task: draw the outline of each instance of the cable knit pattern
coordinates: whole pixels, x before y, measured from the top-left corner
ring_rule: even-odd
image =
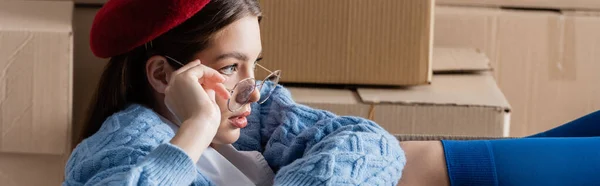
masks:
[[[341,117],[326,111],[314,109],[295,103],[286,89],[279,85],[266,103],[252,105],[253,112],[248,118],[249,124],[247,128],[242,129],[240,138],[234,145],[238,150],[257,151],[262,153],[269,164],[276,172],[275,185],[397,185],[406,162],[404,153],[396,139],[382,128],[371,121],[356,117]],[[175,133],[151,110],[139,105],[131,105],[126,109],[108,118],[98,132],[78,145],[71,156],[66,167],[66,178],[63,185],[215,185],[201,174],[191,159],[179,148],[168,143]]]
[[[278,171],[275,182],[276,185],[396,185],[401,175],[405,162],[404,153],[395,138],[374,122],[359,117],[341,117],[327,111],[315,109],[295,103],[287,90],[279,86],[269,100],[261,105],[253,105],[253,110],[260,110],[260,115],[251,117],[253,122],[258,120],[259,124],[251,123],[247,129],[242,130],[243,139],[234,144],[238,149],[262,151],[266,159],[274,170]]]

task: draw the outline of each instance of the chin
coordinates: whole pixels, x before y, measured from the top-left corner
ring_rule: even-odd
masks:
[[[217,133],[214,139],[213,138],[213,143],[222,145],[227,144],[232,144],[236,142],[239,139],[240,135],[240,130],[239,128],[225,127],[221,127],[217,132]]]

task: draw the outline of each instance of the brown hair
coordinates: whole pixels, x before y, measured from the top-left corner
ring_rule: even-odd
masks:
[[[151,108],[156,108],[156,103],[151,93],[152,89],[146,78],[145,68],[146,62],[151,55],[167,55],[183,62],[193,61],[193,55],[199,51],[202,51],[210,45],[211,37],[217,32],[221,30],[228,25],[246,16],[261,16],[261,12],[257,0],[211,0],[203,9],[180,25],[152,41],[152,49],[147,49],[145,45],[137,48],[127,53],[112,57],[103,72],[96,92],[89,108],[87,117],[81,132],[77,141],[78,143],[97,132],[105,120],[113,114],[123,109],[129,104],[135,103],[144,105]]]

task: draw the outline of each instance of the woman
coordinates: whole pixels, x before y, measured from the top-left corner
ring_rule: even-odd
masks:
[[[261,14],[256,0],[161,0],[155,1],[133,0],[111,0],[106,3],[96,16],[91,33],[91,49],[98,57],[111,58],[102,76],[96,97],[92,105],[83,140],[74,150],[67,164],[64,185],[305,185],[397,185],[405,162],[404,153],[393,136],[371,121],[353,117],[339,117],[329,112],[313,109],[294,103],[287,91],[277,84],[279,72],[275,70],[266,81],[258,83],[253,79],[255,70],[267,70],[257,63],[260,59],[261,47],[259,21]]]
[[[261,13],[255,0],[160,0],[154,1],[132,0],[110,0],[97,15],[92,29],[91,48],[97,56],[111,59],[102,77],[95,100],[92,104],[85,139],[78,145],[67,163],[65,185],[331,185],[396,185],[400,180],[400,185],[596,185],[600,180],[595,174],[600,171],[600,148],[594,148],[599,143],[600,127],[600,113],[595,113],[553,130],[523,139],[460,141],[402,142],[401,147],[395,139],[379,126],[367,120],[353,117],[340,117],[325,111],[313,109],[294,103],[287,91],[277,84],[278,71],[273,71],[267,80],[256,85],[253,79],[254,69],[267,70],[256,63],[260,58],[261,47],[258,23]]]

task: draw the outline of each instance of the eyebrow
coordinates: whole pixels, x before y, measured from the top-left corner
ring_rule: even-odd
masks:
[[[215,61],[223,60],[224,59],[229,58],[233,58],[237,59],[241,61],[247,61],[249,59],[248,56],[239,52],[229,52],[231,53],[226,53],[218,56]]]

